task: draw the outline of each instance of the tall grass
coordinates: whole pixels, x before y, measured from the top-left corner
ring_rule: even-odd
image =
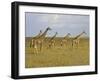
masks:
[[[55,40],[56,42],[54,47],[52,48],[46,48],[48,47],[48,43],[50,42],[48,42],[50,38],[46,38],[46,39],[43,44],[43,48],[42,51],[37,54],[33,53],[34,49],[29,47],[30,43],[30,42],[32,38],[27,37],[25,40],[26,41],[25,44],[25,67],[28,68],[43,67],[54,67],[58,66],[56,67],[61,66],[76,66],[85,65],[89,65],[89,39],[87,38],[82,38],[81,37],[79,46],[77,49],[76,47],[72,48],[71,43],[71,38],[69,39],[67,44],[64,44],[66,45],[62,47],[61,48],[60,43],[62,39],[61,37],[57,37]]]

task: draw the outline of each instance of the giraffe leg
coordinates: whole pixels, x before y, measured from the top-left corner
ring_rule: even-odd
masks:
[[[68,44],[66,40],[65,44],[66,48],[68,48]]]
[[[55,41],[53,44],[53,48],[55,48]]]
[[[76,48],[77,44],[76,41],[73,41],[73,48]]]
[[[60,46],[62,47],[63,46],[63,42],[61,40]]]
[[[33,46],[33,54],[35,54],[35,48]]]
[[[39,49],[41,53],[42,49],[43,46],[41,41],[40,45],[40,49]]]
[[[51,44],[49,44],[48,48],[51,48]]]
[[[38,49],[36,47],[35,51],[36,49],[36,54],[38,54]]]
[[[77,48],[79,48],[79,41],[77,41]]]
[[[37,53],[35,52],[35,48],[33,46],[33,54]]]
[[[30,49],[32,47],[32,43],[30,43]]]
[[[33,49],[33,54],[38,54],[38,47],[36,41],[35,41],[33,45],[34,51]]]
[[[77,43],[77,49],[78,47],[78,41]]]
[[[72,41],[72,49],[74,46],[74,41]]]

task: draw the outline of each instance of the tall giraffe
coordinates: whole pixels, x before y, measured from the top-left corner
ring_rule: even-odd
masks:
[[[30,43],[30,47],[34,46],[35,45],[31,45],[35,43],[33,43],[34,41],[32,40],[36,40],[42,33],[42,30],[40,30],[40,31],[34,38],[33,36]]]
[[[58,33],[56,31],[55,35],[50,38],[49,43],[49,48],[54,47],[55,46],[55,42],[54,38],[56,37]]]
[[[79,45],[80,39],[82,35],[86,34],[86,32],[84,30],[83,32],[73,38],[72,39],[72,47],[77,46],[78,48]]]
[[[48,27],[49,28],[45,28],[47,29],[38,37],[39,49],[41,53],[43,46],[43,42],[46,36],[48,31],[52,29]]]
[[[68,34],[64,36],[60,43],[61,46],[66,46],[68,42],[68,39],[71,34],[69,32]]]
[[[37,54],[38,52],[38,40],[37,39],[42,33],[41,29],[39,33],[39,34],[34,37],[33,36],[30,43],[30,47],[33,47],[34,48],[33,52]]]

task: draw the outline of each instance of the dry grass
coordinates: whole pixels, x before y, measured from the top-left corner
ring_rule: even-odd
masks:
[[[89,39],[87,38],[82,38],[80,41],[79,48],[74,47],[73,49],[71,45],[70,38],[68,44],[65,46],[61,47],[59,43],[61,42],[59,41],[63,38],[58,38],[54,39],[56,40],[56,46],[54,48],[48,49],[47,50],[48,42],[46,42],[50,39],[48,38],[45,42],[41,53],[35,54],[33,52],[34,49],[29,47],[29,43],[31,42],[29,42],[31,38],[26,38],[26,42],[25,46],[26,44],[25,51],[25,67],[28,68],[43,67],[49,67],[64,66],[75,66],[84,65],[88,65],[89,63]]]

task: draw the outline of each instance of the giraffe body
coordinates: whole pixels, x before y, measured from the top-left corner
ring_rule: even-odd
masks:
[[[54,39],[58,33],[56,32],[54,36],[50,38],[52,39],[49,40],[49,48],[53,48],[55,45],[55,40]]]
[[[61,47],[63,46],[67,46],[69,36],[72,34],[69,33],[65,36],[64,36],[60,43]]]

